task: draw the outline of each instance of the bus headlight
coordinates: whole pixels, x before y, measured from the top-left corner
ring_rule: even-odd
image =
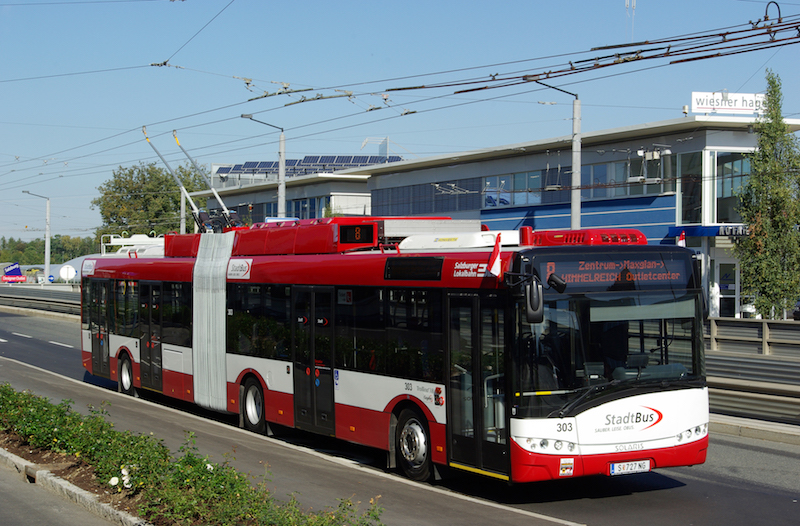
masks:
[[[578,449],[578,445],[573,442],[556,439],[530,437],[520,438],[514,438],[520,446],[529,451],[543,453],[556,454],[561,451],[566,451],[574,455]]]

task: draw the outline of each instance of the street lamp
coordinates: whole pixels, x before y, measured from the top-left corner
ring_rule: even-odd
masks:
[[[45,269],[44,271],[45,275],[45,281],[49,283],[50,269],[50,204],[50,199],[47,197],[35,194],[28,191],[22,191],[22,192],[33,196],[42,198],[46,200],[46,218],[45,241],[45,263],[44,261]]]
[[[255,119],[252,114],[242,114],[241,117],[280,130],[279,149],[279,163],[278,186],[278,206],[277,217],[282,218],[286,217],[286,204],[285,169],[285,140],[284,129],[280,127]]]

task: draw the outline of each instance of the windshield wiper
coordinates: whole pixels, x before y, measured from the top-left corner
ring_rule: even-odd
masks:
[[[578,397],[570,402],[569,402],[559,410],[559,416],[561,419],[590,395],[604,389],[610,385],[615,385],[620,382],[617,380],[612,380],[611,382],[590,386]]]

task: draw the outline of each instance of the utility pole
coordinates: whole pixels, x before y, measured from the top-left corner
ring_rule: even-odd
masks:
[[[573,105],[572,130],[572,171],[570,201],[571,218],[570,225],[571,229],[576,230],[581,228],[581,196],[580,192],[581,182],[581,103],[577,94],[569,92],[560,88],[548,85],[543,83],[538,80],[531,78],[535,82],[545,87],[556,90],[574,97]]]
[[[285,171],[285,140],[284,129],[280,127],[255,119],[252,114],[242,114],[240,118],[245,118],[264,125],[280,130],[279,147],[279,163],[278,186],[278,204],[277,217],[283,218],[286,217],[286,202]]]
[[[44,272],[45,276],[45,282],[49,282],[50,272],[51,249],[50,240],[50,199],[47,197],[35,194],[23,189],[23,193],[42,198],[46,200],[46,217],[45,240]]]

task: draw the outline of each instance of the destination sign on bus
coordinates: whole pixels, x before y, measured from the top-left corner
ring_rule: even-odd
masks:
[[[546,281],[551,274],[556,274],[569,285],[575,285],[587,290],[629,290],[644,287],[650,288],[686,286],[691,275],[690,259],[686,258],[672,259],[663,257],[659,254],[636,254],[634,258],[615,259],[612,254],[598,254],[597,257],[588,257],[584,259],[579,257],[537,259],[539,274]]]
[[[354,244],[373,243],[374,227],[370,224],[362,224],[358,225],[340,225],[340,244]]]

